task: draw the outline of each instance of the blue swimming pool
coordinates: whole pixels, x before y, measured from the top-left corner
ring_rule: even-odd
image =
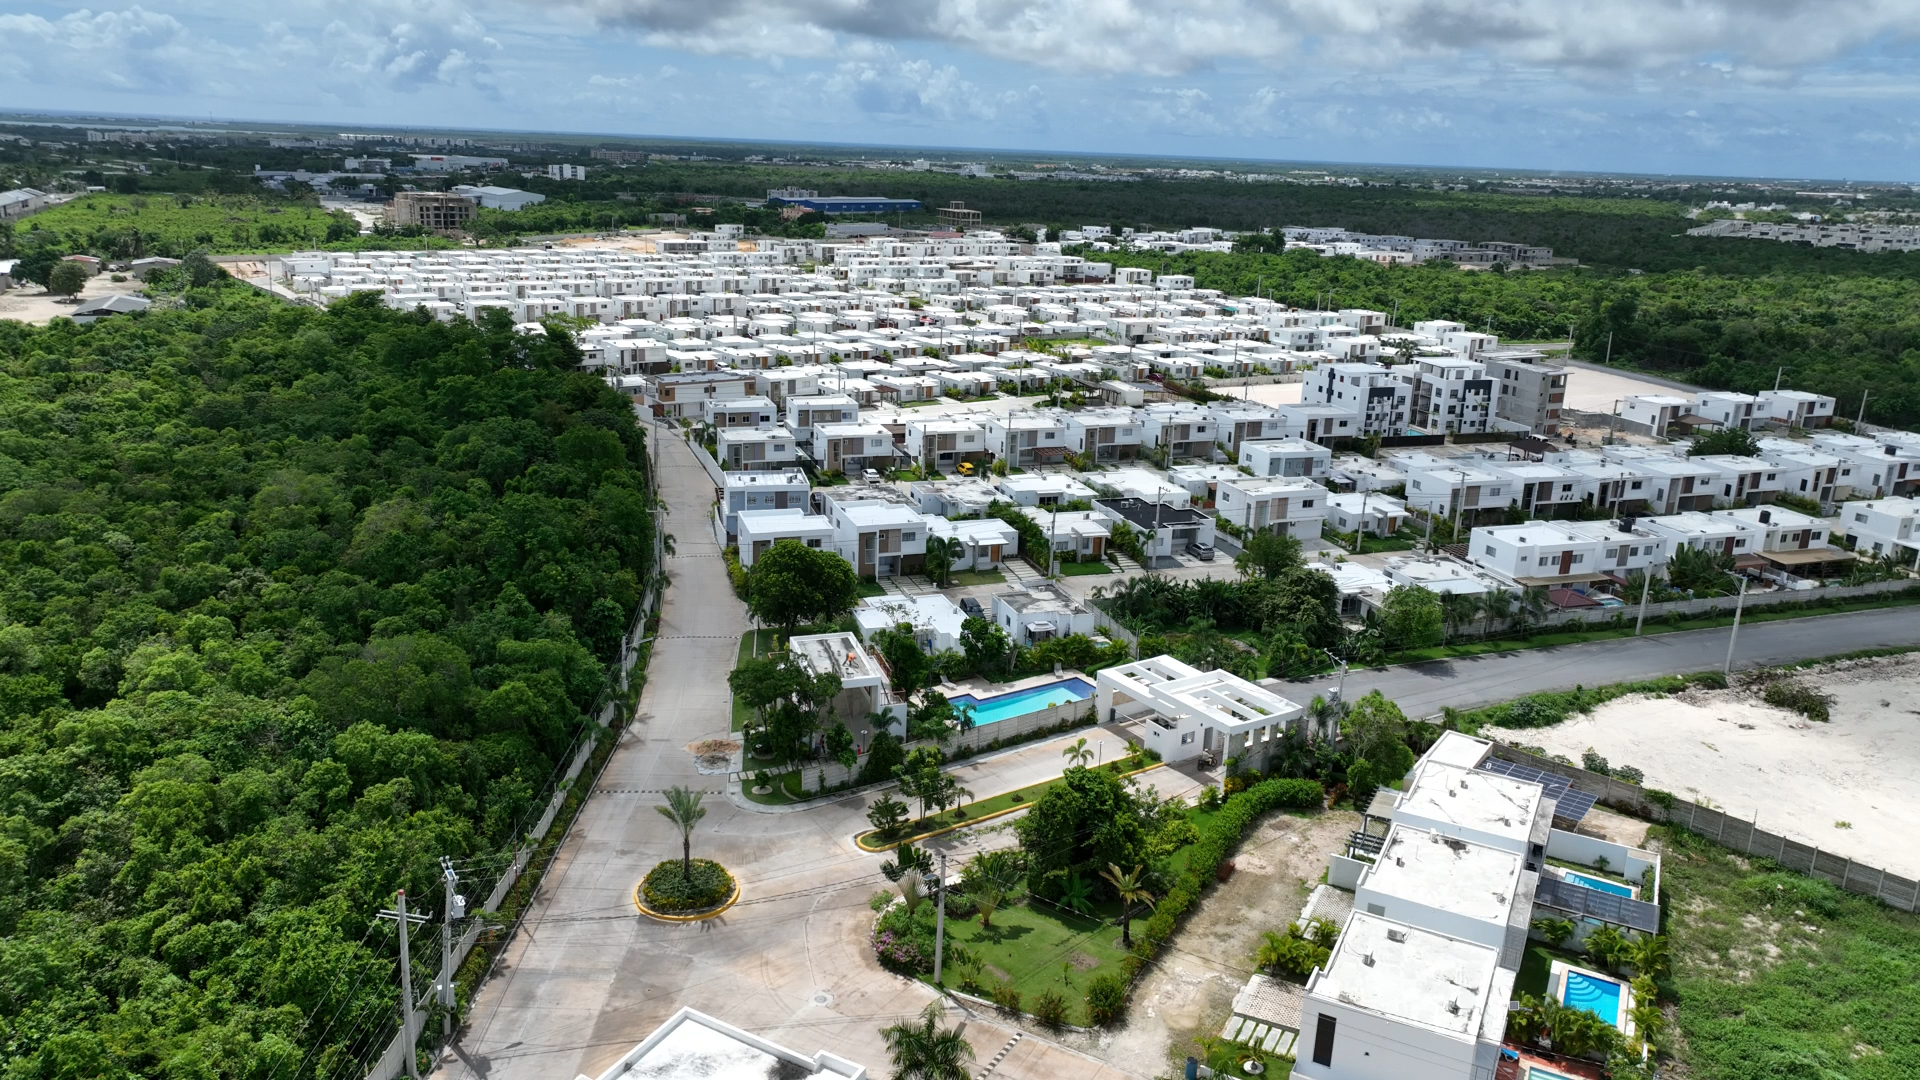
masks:
[[[976,726],[992,723],[1038,711],[1055,705],[1084,700],[1095,695],[1095,686],[1081,678],[1070,678],[1018,691],[981,698],[971,694],[955,696],[949,700],[954,707],[972,706],[972,718]]]
[[[1564,1005],[1590,1012],[1610,1024],[1618,1027],[1622,990],[1621,983],[1576,971],[1567,971],[1561,999]]]
[[[1579,886],[1631,899],[1636,897],[1635,891],[1632,887],[1607,880],[1592,877],[1571,871],[1563,871],[1565,879]]]

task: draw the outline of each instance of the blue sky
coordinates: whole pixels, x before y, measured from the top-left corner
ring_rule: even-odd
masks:
[[[1077,151],[1522,168],[1868,179],[1920,179],[1920,22],[1914,0],[1245,0],[369,0],[365,2],[165,0],[126,6],[13,1],[0,16],[0,99],[8,108],[355,124],[440,126],[1033,150],[1038,158]]]

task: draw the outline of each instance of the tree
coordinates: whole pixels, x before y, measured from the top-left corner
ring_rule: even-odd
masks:
[[[70,260],[60,260],[50,269],[47,280],[47,291],[58,296],[70,297],[79,294],[84,288],[90,276],[85,266],[78,262]]]
[[[193,251],[182,260],[180,268],[191,287],[203,288],[229,276],[226,270],[211,260],[205,251]]]
[[[1453,634],[1474,621],[1480,612],[1480,600],[1477,594],[1449,592],[1440,596],[1441,613],[1447,632]]]
[[[789,634],[797,624],[829,621],[850,612],[859,599],[859,582],[849,562],[826,549],[810,548],[796,540],[780,540],[762,553],[748,572],[749,592],[748,606],[754,617]]]
[[[786,652],[751,658],[741,661],[728,677],[729,686],[738,702],[752,710],[762,727],[767,727],[777,706],[783,703],[793,704],[808,690],[809,674]]]
[[[1130,921],[1133,904],[1143,904],[1150,909],[1154,906],[1154,898],[1142,881],[1142,866],[1136,865],[1130,870],[1123,871],[1117,865],[1109,864],[1099,874],[1113,888],[1122,906],[1122,948],[1131,950]]]
[[[1720,596],[1729,594],[1738,588],[1738,582],[1730,575],[1737,565],[1734,556],[1723,552],[1705,550],[1683,543],[1677,546],[1666,566],[1668,581],[1673,588],[1691,593],[1696,596]]]
[[[1240,553],[1235,558],[1235,567],[1242,575],[1250,577],[1257,576],[1269,580],[1276,579],[1288,570],[1298,567],[1301,562],[1301,542],[1293,537],[1277,532],[1264,530],[1253,533],[1246,541]]]
[[[1002,629],[990,620],[973,615],[964,621],[960,641],[968,665],[974,672],[990,675],[1004,670],[1008,662],[1012,641]]]
[[[1262,626],[1271,633],[1289,628],[1311,647],[1325,649],[1335,647],[1344,632],[1340,615],[1341,594],[1338,585],[1329,574],[1301,566],[1285,570],[1261,598],[1259,615]]]
[[[1371,762],[1375,768],[1386,770],[1386,777],[1398,777],[1413,765],[1414,755],[1406,744],[1407,722],[1402,709],[1375,689],[1356,701],[1340,723],[1342,742],[1355,758]]]
[[[873,828],[884,838],[896,835],[904,824],[910,812],[907,806],[889,792],[883,794],[869,807],[866,816]]]
[[[1543,622],[1545,618],[1548,606],[1545,590],[1540,588],[1530,588],[1522,592],[1515,604],[1514,620],[1524,631]]]
[[[1379,609],[1380,622],[1384,642],[1389,651],[1400,652],[1429,647],[1440,642],[1443,635],[1443,613],[1440,599],[1431,591],[1419,585],[1398,585],[1389,590]]]
[[[1737,428],[1725,428],[1695,437],[1686,452],[1689,457],[1712,455],[1723,455],[1749,457],[1757,455],[1760,449],[1758,441],[1750,431]]]
[[[938,1024],[943,1014],[941,1002],[932,1002],[925,1007],[919,1023],[903,1022],[883,1028],[881,1034],[887,1046],[895,1080],[969,1080],[969,1067],[975,1057],[959,1028],[943,1028]]]
[[[1512,594],[1503,590],[1494,590],[1483,595],[1480,602],[1480,613],[1484,619],[1488,634],[1491,635],[1496,624],[1504,623],[1511,618],[1514,606],[1514,599]]]
[[[902,794],[921,803],[920,819],[927,817],[930,810],[943,810],[959,797],[962,790],[951,776],[941,771],[945,757],[937,747],[923,746],[911,751],[896,771]]]
[[[843,721],[836,721],[834,725],[826,731],[824,743],[828,756],[845,768],[851,769],[857,764],[856,741],[852,732]]]
[[[1062,750],[1062,755],[1067,759],[1069,767],[1086,767],[1093,762],[1095,754],[1089,747],[1087,738],[1082,737]]]
[[[890,881],[899,882],[906,878],[918,879],[933,869],[933,857],[930,853],[916,848],[910,843],[904,843],[895,849],[895,858],[883,862],[881,869],[884,876]]]
[[[930,535],[925,541],[924,568],[926,573],[941,588],[946,588],[949,583],[953,564],[964,551],[964,546],[957,538],[949,539]]]
[[[905,752],[899,739],[886,729],[885,725],[891,722],[891,717],[884,714],[875,714],[868,719],[874,730],[867,749],[866,760],[862,762],[858,775],[858,783],[865,784],[896,779],[898,769],[904,761]]]
[[[911,694],[925,687],[931,670],[931,662],[915,638],[909,623],[875,632],[870,639],[879,651],[881,660],[887,668],[892,688],[900,694]]]
[[[684,786],[677,785],[665,792],[667,804],[654,807],[656,811],[673,823],[681,833],[683,842],[683,878],[691,882],[690,838],[692,831],[707,812],[701,805],[703,793],[693,791]]]
[[[1060,897],[1070,878],[1092,878],[1106,865],[1131,865],[1144,862],[1155,805],[1108,770],[1071,769],[1039,798],[1014,827],[1028,861],[1028,887],[1034,894],[1051,900]]]

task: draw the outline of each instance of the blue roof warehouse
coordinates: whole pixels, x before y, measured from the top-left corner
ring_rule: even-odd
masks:
[[[889,198],[874,196],[820,196],[816,191],[793,188],[769,190],[767,201],[772,204],[797,206],[828,215],[847,214],[898,213],[922,210],[922,203],[918,200]]]

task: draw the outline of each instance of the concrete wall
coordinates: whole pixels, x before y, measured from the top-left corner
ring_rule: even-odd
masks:
[[[1654,870],[1654,892],[1639,898],[1651,902],[1657,902],[1660,868],[1659,857],[1653,853],[1594,837],[1552,829],[1545,852],[1549,857],[1593,867],[1597,858],[1606,858],[1609,870],[1637,883],[1648,868]]]
[[[1797,591],[1783,590],[1770,593],[1749,593],[1744,606],[1748,610],[1786,603],[1803,603],[1824,598],[1856,598],[1898,593],[1920,587],[1909,579],[1877,582],[1856,586],[1834,586]],[[1646,619],[1651,622],[1671,613],[1694,615],[1714,613],[1730,616],[1735,610],[1737,598],[1729,596],[1647,604]],[[1612,621],[1618,614],[1631,624],[1639,611],[1637,603],[1629,602],[1623,609],[1583,609],[1555,612],[1548,615],[1543,625],[1552,626],[1571,624],[1603,624]]]
[[[1920,883],[1760,829],[1754,824],[1673,796],[1671,808],[1651,799],[1643,787],[1560,763],[1496,741],[1494,755],[1569,778],[1574,788],[1594,794],[1598,801],[1640,817],[1679,825],[1734,851],[1772,859],[1784,868],[1829,882],[1851,892],[1873,897],[1901,911],[1920,912]]]
[[[1370,865],[1362,861],[1337,854],[1330,857],[1327,881],[1329,885],[1351,891],[1356,889],[1361,878]]]

